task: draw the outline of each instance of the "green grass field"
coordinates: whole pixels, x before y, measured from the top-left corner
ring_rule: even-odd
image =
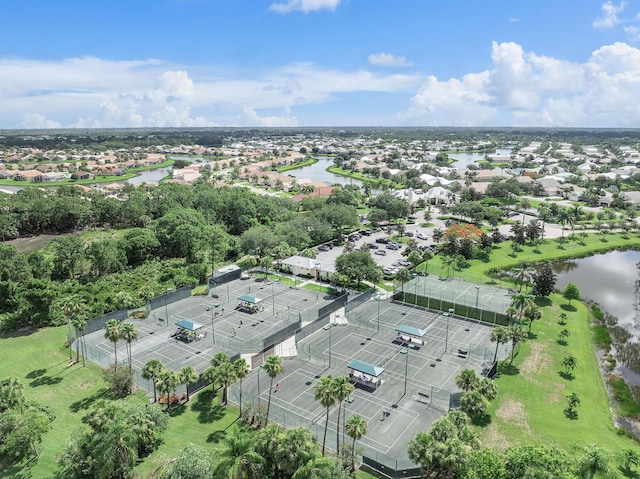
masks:
[[[588,311],[585,305],[574,301],[570,306],[560,295],[552,295],[543,310],[543,319],[533,323],[531,338],[519,346],[513,365],[502,362],[496,380],[500,396],[489,406],[490,422],[478,428],[484,445],[500,449],[513,445],[532,443],[558,446],[571,453],[580,445],[595,444],[607,451],[612,459],[611,465],[616,466],[620,463],[616,455],[628,448],[634,448],[640,455],[640,446],[628,437],[619,433],[612,423],[609,401],[593,347]],[[565,415],[566,395],[576,392],[581,400],[576,417],[570,418]],[[577,358],[578,365],[571,375],[567,375],[561,363],[562,359],[569,354]],[[558,333],[564,327],[571,332],[567,345],[558,343]],[[568,315],[566,325],[559,325],[559,317],[562,312]]]
[[[82,418],[87,414],[98,399],[111,397],[102,378],[101,367],[88,362],[85,369],[80,363],[69,367],[69,350],[65,347],[66,327],[44,329],[30,334],[0,337],[0,369],[3,373],[1,377],[14,376],[24,382],[26,398],[39,401],[54,409],[56,417],[51,431],[45,434],[39,460],[10,466],[0,466],[0,476],[4,479],[39,479],[50,478],[57,469],[57,456],[63,449],[70,436],[79,428],[83,427]],[[136,477],[143,478],[152,477],[152,473],[190,442],[204,447],[219,448],[223,446],[225,437],[238,418],[238,408],[233,406],[221,407],[216,399],[212,399],[210,386],[192,397],[190,402],[176,406],[169,412],[171,418],[167,429],[163,435],[163,443],[154,453],[140,462],[136,469]],[[129,401],[148,401],[147,396],[140,391],[124,400]],[[376,477],[361,471],[357,477],[363,479]]]

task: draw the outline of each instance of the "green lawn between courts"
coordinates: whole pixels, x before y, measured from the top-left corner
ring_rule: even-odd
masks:
[[[57,467],[57,454],[61,452],[70,436],[79,428],[83,426],[82,419],[98,399],[111,397],[106,391],[100,368],[88,361],[86,369],[79,364],[69,367],[69,351],[64,347],[66,327],[44,329],[27,335],[16,335],[0,338],[0,369],[2,377],[13,376],[18,378],[25,384],[25,397],[44,403],[54,409],[56,416],[52,429],[44,437],[39,460],[10,467],[0,466],[0,476],[4,479],[32,479],[51,478]],[[238,408],[231,406],[223,408],[218,405],[218,400],[211,400],[211,388],[207,388],[200,393],[192,397],[190,403],[176,407],[172,410],[169,425],[163,436],[164,441],[160,448],[136,467],[137,477],[146,477],[167,459],[172,458],[189,442],[214,448],[223,447],[225,435],[238,416]],[[146,396],[139,392],[125,399],[127,401],[147,401]],[[357,478],[364,479],[374,477],[361,471]]]

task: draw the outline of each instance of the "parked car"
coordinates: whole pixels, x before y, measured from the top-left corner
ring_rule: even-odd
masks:
[[[363,229],[360,233],[363,235],[370,236],[372,233],[372,231],[368,229],[364,230]]]
[[[426,235],[420,232],[417,234],[417,238],[422,240],[426,240],[428,239]]]
[[[394,250],[398,250],[402,247],[397,243],[388,243],[386,246],[387,249]]]
[[[369,248],[374,250],[378,249],[378,245],[374,243],[368,243]]]
[[[390,241],[389,240],[383,237],[379,237],[381,238],[376,238],[375,242],[379,244],[386,244]]]
[[[384,256],[386,255],[386,251],[384,250],[377,250],[376,249],[375,254],[379,255]]]
[[[319,251],[322,252],[326,252],[330,250],[330,247],[328,245],[324,244],[323,244],[317,247],[318,252]]]
[[[412,232],[405,232],[405,236],[409,237],[413,237],[414,235],[414,233]]]

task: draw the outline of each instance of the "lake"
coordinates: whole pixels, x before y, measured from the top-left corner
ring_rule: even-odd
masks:
[[[486,155],[509,155],[512,151],[509,149],[499,149],[494,152],[472,153],[467,153],[463,152],[459,153],[450,153],[447,155],[451,158],[456,160],[451,166],[458,169],[465,169],[471,164],[484,160]]]
[[[640,338],[639,284],[640,278],[638,266],[640,259],[640,251],[613,251],[584,258],[554,262],[554,271],[558,274],[556,287],[562,291],[570,281],[578,286],[582,298],[591,300],[597,303],[603,311],[617,318],[617,324],[630,334],[629,344],[637,343]],[[640,374],[635,373],[618,361],[617,368],[631,384],[640,385]]]
[[[329,167],[334,165],[333,160],[327,157],[317,157],[318,161],[312,165],[286,171],[284,174],[294,176],[297,180],[307,179],[313,182],[325,182],[330,185],[334,184],[347,185],[355,185],[362,186],[362,181],[331,173],[325,170]]]

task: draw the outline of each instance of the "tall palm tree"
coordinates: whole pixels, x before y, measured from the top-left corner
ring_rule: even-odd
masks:
[[[466,392],[476,389],[479,383],[480,378],[476,374],[474,370],[470,369],[463,369],[460,374],[455,377],[455,381],[456,385]]]
[[[167,410],[169,410],[171,406],[171,394],[176,391],[180,383],[180,379],[179,375],[175,371],[168,369],[163,369],[159,374],[157,378],[157,387],[161,394],[165,393],[167,400]]]
[[[219,383],[223,388],[223,392],[221,402],[224,405],[226,405],[228,401],[228,387],[235,382],[237,378],[235,374],[235,370],[233,366],[230,362],[226,362],[217,367],[217,376]]]
[[[61,303],[62,309],[68,323],[68,334],[69,356],[70,363],[72,360],[72,352],[71,327],[73,319],[81,313],[84,307],[83,298],[78,294],[74,294],[63,297]]]
[[[542,313],[539,307],[532,301],[526,305],[524,310],[523,315],[528,321],[528,334],[532,333],[531,332],[533,322],[542,318]]]
[[[193,384],[197,382],[199,378],[198,374],[194,367],[187,365],[182,367],[179,373],[180,378],[180,382],[186,386],[186,396],[187,402],[190,400],[189,395],[189,391],[188,389],[189,385]]]
[[[402,294],[404,294],[404,284],[409,281],[411,280],[411,274],[408,269],[409,268],[404,267],[399,269],[395,278],[396,282],[400,283],[401,287]]]
[[[105,338],[109,341],[114,343],[114,357],[115,359],[114,364],[117,364],[117,343],[121,338],[121,332],[120,323],[117,319],[112,319],[107,321],[104,327],[105,331]]]
[[[84,336],[83,331],[86,327],[87,323],[86,317],[81,313],[72,318],[72,324],[76,331],[76,337],[78,338],[78,342],[76,362],[80,361],[79,360],[80,348],[84,349],[83,350],[82,356],[83,362],[83,367],[86,367],[85,354],[86,356],[86,347],[84,341]]]
[[[214,400],[216,396],[217,391],[218,375],[218,366],[210,366],[204,371],[203,375],[203,379],[211,383],[212,387],[212,394],[211,399]]]
[[[583,212],[583,208],[579,205],[576,204],[571,207],[570,212],[572,220],[571,219],[572,229],[572,236],[574,236],[575,232],[575,227],[576,223],[578,223],[582,217]]]
[[[245,359],[240,358],[233,363],[234,368],[236,377],[240,380],[239,389],[239,416],[242,417],[242,391],[243,379],[247,376],[250,371],[250,367]]]
[[[570,212],[567,208],[563,208],[558,212],[557,219],[559,223],[560,223],[562,228],[562,232],[561,239],[564,240],[564,226],[572,221],[572,217]]]
[[[516,294],[512,295],[512,301],[511,305],[518,310],[518,319],[521,320],[524,310],[527,305],[535,300],[534,296],[530,294],[521,292]]]
[[[334,378],[333,383],[334,395],[336,400],[338,404],[338,416],[336,432],[337,439],[336,444],[336,451],[340,451],[340,418],[342,407],[343,401],[349,397],[355,388],[350,382],[348,376],[339,376]]]
[[[264,363],[263,368],[266,373],[270,378],[270,384],[266,417],[266,421],[268,421],[270,408],[271,399],[273,387],[273,382],[276,376],[284,371],[283,363],[281,358],[276,355],[270,355]]]
[[[336,399],[334,392],[334,387],[332,375],[325,375],[319,379],[314,387],[314,396],[315,400],[319,400],[322,406],[326,408],[326,414],[324,435],[322,449],[322,455],[325,455],[326,438],[327,434],[330,408],[335,405]]]
[[[538,209],[538,217],[542,222],[541,234],[541,238],[544,239],[545,227],[546,223],[551,219],[551,214],[549,206],[545,204],[542,204]]]
[[[501,327],[497,327],[492,330],[490,334],[490,338],[491,342],[496,342],[496,347],[494,355],[494,359],[493,362],[495,363],[497,359],[497,356],[499,345],[507,343],[509,341],[509,337],[507,329]]]
[[[345,426],[347,435],[353,440],[352,445],[351,472],[355,471],[355,459],[356,441],[366,434],[368,429],[368,425],[365,419],[358,415],[354,414],[347,419]]]
[[[143,366],[141,375],[144,379],[151,380],[153,385],[154,398],[154,402],[157,402],[156,380],[160,372],[165,369],[163,365],[159,360],[155,359],[151,359]]]
[[[531,203],[529,199],[527,198],[521,198],[519,203],[520,209],[521,207],[523,211],[522,214],[523,214],[522,219],[522,226],[523,224],[524,226],[525,222],[526,211],[531,207]]]
[[[528,335],[520,326],[512,325],[507,330],[510,339],[512,344],[510,363],[511,364],[513,363],[515,351],[515,346],[520,342],[525,341]]]
[[[129,371],[132,372],[132,352],[131,343],[139,337],[139,333],[134,324],[130,322],[120,324],[120,338],[126,342],[128,358],[129,366]]]

